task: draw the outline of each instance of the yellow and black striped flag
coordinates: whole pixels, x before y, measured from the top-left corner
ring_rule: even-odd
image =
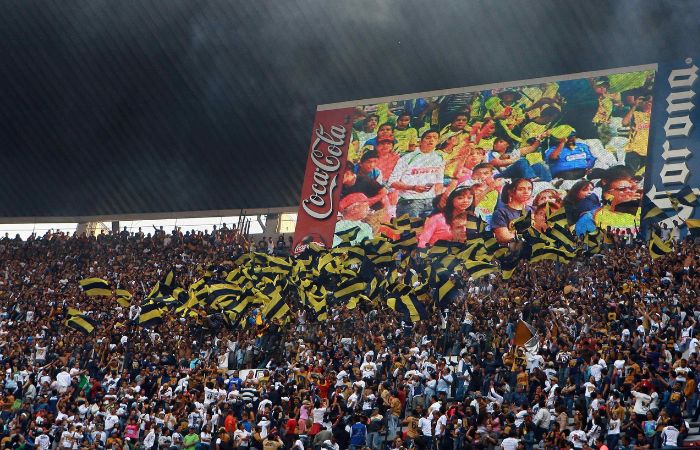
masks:
[[[160,284],[160,295],[165,296],[171,295],[173,290],[177,287],[176,278],[176,274],[175,276],[174,270],[171,269],[166,275],[163,279]]]
[[[696,236],[700,235],[700,219],[687,219],[685,222],[688,229],[688,231],[692,236]]]
[[[98,278],[88,278],[79,281],[79,284],[85,294],[92,297],[95,296],[112,296],[112,291],[108,282],[105,280]]]
[[[347,303],[353,297],[365,292],[368,283],[359,280],[355,278],[349,278],[338,285],[334,293],[335,298],[341,304]]]
[[[359,227],[354,227],[335,233],[335,234],[341,241],[340,246],[350,246],[356,239],[360,231],[361,231]]]
[[[564,263],[568,263],[575,257],[574,253],[562,248],[558,248],[549,244],[543,242],[541,243],[536,243],[532,245],[532,250],[530,258],[530,262],[533,263],[545,260],[550,260]]]
[[[277,299],[269,300],[264,306],[262,310],[262,314],[268,322],[274,319],[282,320],[290,310],[288,305],[284,302],[282,298]]]
[[[564,246],[568,250],[573,252],[576,247],[576,239],[574,235],[566,228],[556,223],[546,231],[545,234],[548,237],[554,242],[556,246]]]
[[[512,220],[509,224],[509,229],[513,230],[518,234],[522,234],[530,227],[532,222],[531,219],[531,212],[523,210],[521,216],[517,218]]]
[[[96,326],[96,322],[90,318],[83,314],[73,316],[66,321],[66,325],[71,328],[75,329],[87,335],[93,334]]]
[[[519,262],[519,258],[509,257],[505,257],[499,260],[501,269],[501,275],[503,280],[509,280],[514,273],[517,267]]]
[[[678,192],[674,194],[670,194],[669,196],[672,206],[675,210],[678,210],[679,206],[682,205],[693,207],[700,205],[700,203],[692,188],[687,185]]]
[[[394,311],[406,314],[412,322],[416,322],[428,319],[429,315],[424,305],[419,301],[415,295],[406,294],[399,297],[392,297],[387,299],[387,306]]]
[[[671,237],[667,241],[663,241],[656,233],[652,233],[652,238],[649,244],[649,251],[652,258],[654,260],[663,256],[671,252],[672,250],[671,241]]]
[[[568,221],[566,215],[566,210],[564,206],[559,207],[558,209],[554,209],[551,205],[551,203],[547,203],[545,211],[546,219],[546,223],[553,225],[559,225],[563,227],[568,226]]]
[[[301,303],[310,305],[317,315],[317,321],[323,321],[327,319],[327,291],[322,285],[320,289],[314,284],[313,287],[309,289],[305,286],[299,287],[299,294],[301,299]]]
[[[409,250],[417,246],[417,237],[415,231],[408,231],[403,233],[398,240],[394,242],[394,247],[399,248],[405,250]]]
[[[74,308],[68,306],[67,311],[68,316],[73,316],[84,315],[84,312]]]
[[[471,278],[475,280],[484,276],[499,271],[496,265],[487,262],[479,261],[467,261],[463,263],[465,270],[469,273]]]
[[[440,308],[444,308],[450,305],[457,294],[458,290],[456,285],[449,273],[439,277],[436,283],[434,294],[434,301],[439,304]]]
[[[118,289],[115,291],[116,299],[117,303],[124,308],[128,308],[130,306],[130,302],[133,296],[130,292],[124,289]]]
[[[137,319],[137,324],[144,327],[149,327],[157,325],[163,322],[162,318],[164,313],[164,304],[159,301],[154,301],[142,306],[141,311]]]
[[[466,228],[468,235],[478,234],[484,232],[486,228],[486,223],[478,216],[469,215],[466,224]]]
[[[657,221],[666,219],[668,217],[666,213],[653,202],[649,197],[645,195],[643,199],[642,205],[642,209],[644,212],[643,220],[650,220]]]
[[[584,244],[587,248],[587,252],[590,254],[598,254],[602,249],[602,239],[603,235],[599,229],[596,229],[596,231],[591,233],[587,233],[584,238]]]

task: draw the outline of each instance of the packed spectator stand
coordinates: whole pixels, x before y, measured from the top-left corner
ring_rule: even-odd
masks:
[[[292,302],[285,321],[261,321],[259,309],[248,311],[245,326],[228,324],[205,314],[167,315],[162,322],[150,327],[138,326],[141,303],[154,284],[174,266],[181,286],[188,286],[213,266],[231,263],[252,250],[280,254],[288,252],[284,239],[273,245],[258,243],[255,250],[236,231],[224,228],[208,233],[122,233],[89,237],[53,233],[25,240],[1,239],[0,358],[5,370],[0,376],[3,388],[0,404],[0,444],[3,448],[214,449],[251,448],[262,449],[476,449],[648,449],[692,446],[698,432],[698,298],[699,287],[697,243],[691,238],[676,241],[670,254],[652,261],[644,242],[614,237],[597,256],[577,258],[567,265],[547,260],[533,264],[523,263],[508,281],[496,273],[465,283],[450,308],[415,323],[380,302],[365,302],[352,309],[330,304],[324,321]],[[88,297],[78,283],[87,277],[102,278],[134,294],[126,304],[112,296]],[[86,311],[95,326],[90,334],[65,326],[73,310]],[[526,345],[513,345],[524,325],[531,335]]]

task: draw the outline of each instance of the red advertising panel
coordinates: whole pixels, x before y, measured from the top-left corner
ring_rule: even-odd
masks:
[[[336,223],[342,183],[342,178],[347,158],[347,153],[352,131],[352,116],[353,108],[343,108],[317,112],[314,124],[298,216],[294,239],[294,253],[300,253],[309,244],[314,242],[327,247],[331,247]]]

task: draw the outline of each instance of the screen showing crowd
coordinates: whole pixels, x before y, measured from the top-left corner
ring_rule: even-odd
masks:
[[[545,217],[564,205],[568,224],[579,236],[598,228],[617,233],[636,233],[640,224],[640,209],[652,105],[653,71],[640,71],[588,78],[381,103],[356,108],[346,168],[344,172],[336,233],[359,226],[356,242],[382,234],[391,236],[391,228],[386,226],[393,218],[405,216],[426,219],[417,236],[419,247],[426,247],[440,240],[463,241],[469,238],[470,222],[478,221],[503,244],[517,237],[511,222],[530,212],[532,228],[546,228]]]

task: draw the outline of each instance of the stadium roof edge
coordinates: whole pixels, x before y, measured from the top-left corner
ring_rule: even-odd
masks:
[[[317,106],[317,111],[322,111],[376,104],[391,101],[397,101],[406,100],[423,97],[439,96],[465,92],[472,92],[487,89],[498,89],[523,86],[527,85],[557,81],[563,81],[602,76],[620,73],[649,70],[658,70],[658,63],[644,65],[630,66],[601,70],[558,75],[521,80],[477,85],[447,89],[414,93],[392,96],[356,100],[320,105]]]
[[[252,209],[231,209],[177,212],[137,213],[87,216],[70,216],[0,217],[0,223],[5,224],[36,223],[70,223],[124,221],[149,220],[178,219],[207,217],[252,216],[268,214],[296,213],[298,209],[297,205],[290,207],[283,207]]]

